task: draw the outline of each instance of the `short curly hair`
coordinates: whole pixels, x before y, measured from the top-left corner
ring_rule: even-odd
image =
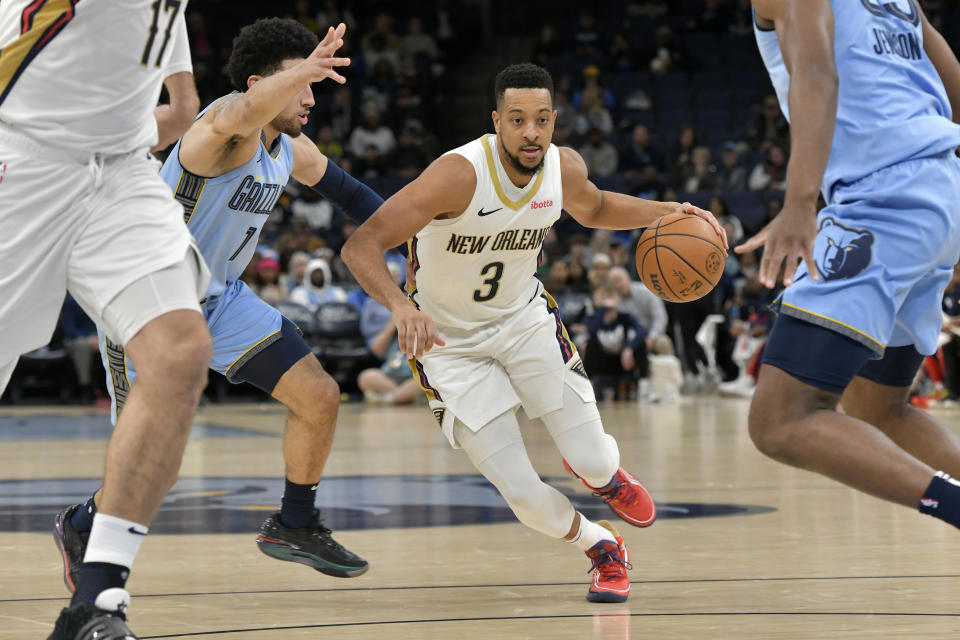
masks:
[[[317,36],[300,23],[292,19],[264,18],[243,27],[233,41],[233,46],[227,66],[227,72],[232,83],[239,91],[247,90],[247,79],[252,75],[269,75],[280,69],[284,60],[308,57],[318,44]]]
[[[495,81],[495,102],[498,108],[503,100],[506,90],[510,88],[544,88],[548,90],[552,101],[554,100],[554,85],[551,75],[546,69],[531,63],[520,63],[507,66],[497,74]]]

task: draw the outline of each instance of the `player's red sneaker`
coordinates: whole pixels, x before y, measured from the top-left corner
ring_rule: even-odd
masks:
[[[647,527],[655,521],[657,513],[656,506],[650,494],[634,476],[620,467],[609,484],[600,488],[593,487],[577,475],[564,458],[563,463],[566,470],[579,479],[598,496],[602,498],[613,510],[617,515],[630,524],[640,527]]]
[[[609,522],[599,520],[597,524],[609,530],[616,541],[602,540],[585,552],[592,561],[592,565],[590,571],[592,575],[592,582],[587,595],[587,600],[593,602],[612,602],[617,603],[626,601],[630,591],[630,583],[626,571],[632,567],[629,562],[629,555],[623,540]]]

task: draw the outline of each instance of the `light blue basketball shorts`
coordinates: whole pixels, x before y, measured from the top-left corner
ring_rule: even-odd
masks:
[[[941,299],[960,255],[960,161],[952,151],[940,156],[904,162],[871,174],[856,182],[835,187],[830,204],[818,214],[819,229],[813,253],[821,281],[813,282],[803,262],[793,285],[787,288],[781,298],[779,312],[831,329],[867,346],[881,358],[885,348],[912,345],[922,354],[935,354],[941,323]]]
[[[201,305],[213,342],[213,353],[210,368],[222,374],[232,382],[240,382],[234,375],[245,363],[281,338],[282,314],[262,300],[242,280],[228,283],[223,294],[208,299]],[[122,346],[114,343],[98,328],[101,356],[107,377],[107,385],[111,400],[111,418],[114,422],[136,378],[136,371]]]

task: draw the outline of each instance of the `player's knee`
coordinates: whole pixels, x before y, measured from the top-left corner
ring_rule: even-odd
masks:
[[[212,355],[212,341],[205,321],[199,313],[188,311],[176,311],[160,317],[148,324],[128,345],[128,350],[137,369],[139,378],[146,381],[159,378],[166,380],[167,384],[192,390],[199,390],[204,383]]]
[[[589,439],[581,438],[580,446],[567,446],[562,449],[567,462],[577,475],[587,481],[591,486],[600,487],[608,483],[617,471],[619,467],[619,452],[615,439],[608,434],[602,432],[602,426],[598,434]],[[588,442],[593,446],[582,446]]]
[[[329,420],[319,418],[337,412],[340,400],[340,389],[338,383],[327,373],[317,366],[317,370],[303,381],[293,401],[288,403],[288,408],[301,420],[306,423],[327,424]]]

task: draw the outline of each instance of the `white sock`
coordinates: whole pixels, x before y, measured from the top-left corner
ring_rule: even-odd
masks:
[[[84,559],[84,563],[97,562],[118,565],[130,568],[148,531],[147,526],[98,512],[94,517],[93,523]]]
[[[569,542],[576,545],[581,550],[586,551],[602,540],[608,540],[615,541],[610,531],[599,525],[587,519],[580,513],[580,528],[577,534]]]

